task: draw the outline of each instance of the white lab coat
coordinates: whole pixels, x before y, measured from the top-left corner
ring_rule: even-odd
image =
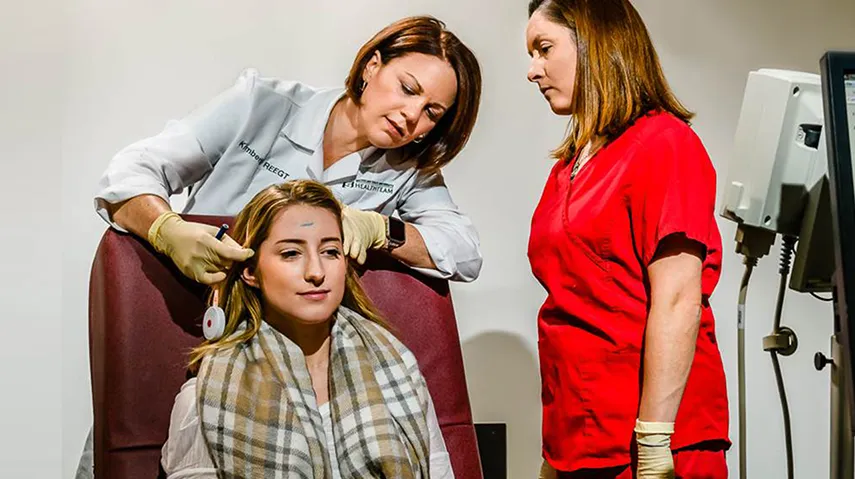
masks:
[[[166,199],[189,188],[190,192],[183,213],[210,215],[236,215],[257,192],[270,185],[293,179],[314,179],[327,185],[342,202],[352,207],[390,215],[395,212],[419,231],[438,270],[415,268],[426,275],[466,282],[476,279],[482,266],[479,238],[469,218],[462,214],[452,199],[439,172],[428,174],[416,170],[414,161],[400,162],[396,151],[381,150],[371,147],[344,157],[327,170],[323,169],[323,133],[332,107],[345,93],[344,89],[316,89],[301,83],[262,77],[252,68],[239,75],[235,85],[183,119],[170,121],[161,133],[128,146],[114,155],[100,181],[95,200],[96,211],[113,227],[123,231],[110,217],[105,204],[120,202],[142,194],[153,194]]]

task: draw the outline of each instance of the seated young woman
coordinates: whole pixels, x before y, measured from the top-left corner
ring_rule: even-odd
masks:
[[[257,253],[248,260],[233,265],[224,281],[215,286],[212,301],[223,309],[227,321],[221,338],[206,342],[192,352],[190,366],[198,374],[183,385],[173,406],[167,443],[163,446],[161,463],[169,478],[245,477],[368,478],[453,478],[453,472],[426,383],[411,352],[390,331],[363,290],[342,249],[342,208],[329,189],[313,181],[299,180],[269,187],[258,193],[238,215],[231,236]]]

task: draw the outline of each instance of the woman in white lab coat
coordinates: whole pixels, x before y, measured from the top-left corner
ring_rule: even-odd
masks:
[[[189,188],[189,196],[183,214],[234,215],[263,187],[293,179],[313,179],[326,184],[345,205],[345,251],[353,258],[363,263],[368,249],[386,249],[393,257],[428,275],[460,281],[472,281],[478,276],[482,262],[478,236],[469,219],[459,212],[444,183],[440,170],[464,148],[475,123],[480,99],[481,77],[476,56],[441,22],[429,16],[400,19],[379,32],[360,49],[342,89],[317,89],[302,83],[261,77],[254,69],[246,70],[231,88],[183,119],[169,122],[161,133],[125,147],[112,159],[100,181],[94,204],[98,213],[116,229],[134,233],[171,258],[184,274],[207,285],[223,280],[228,265],[254,254],[227,237],[219,243],[212,227],[182,220],[169,206],[168,197]]]

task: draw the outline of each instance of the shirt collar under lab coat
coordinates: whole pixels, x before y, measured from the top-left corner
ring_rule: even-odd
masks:
[[[349,155],[332,165],[326,173],[323,169],[323,151],[316,151],[321,147],[327,122],[332,110],[338,101],[346,95],[346,90],[342,88],[321,90],[301,105],[295,105],[297,111],[289,117],[282,129],[285,136],[291,141],[311,153],[312,157],[307,166],[308,171],[312,177],[318,180],[334,181],[352,177],[356,174],[362,162],[370,158],[377,159],[376,153],[384,153],[372,146]]]

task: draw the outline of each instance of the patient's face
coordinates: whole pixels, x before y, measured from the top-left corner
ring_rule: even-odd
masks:
[[[281,320],[307,325],[318,324],[328,321],[341,302],[344,294],[347,263],[342,252],[342,235],[336,216],[326,209],[301,205],[288,207],[275,219],[268,237],[258,249],[257,268],[253,271],[244,271],[244,279],[251,285],[261,289],[266,320],[274,325]]]

